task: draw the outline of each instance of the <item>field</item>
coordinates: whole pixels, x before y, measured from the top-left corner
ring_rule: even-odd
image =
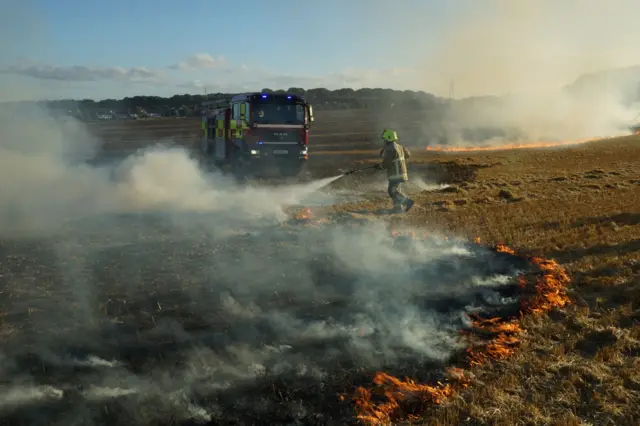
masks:
[[[342,178],[306,198],[313,186],[225,191],[211,199],[227,201],[234,209],[145,215],[131,213],[84,218],[43,236],[5,237],[1,242],[0,334],[3,340],[0,393],[0,424],[392,424],[459,425],[636,425],[640,419],[640,160],[639,135],[556,148],[450,152],[413,148],[409,176],[416,185],[405,186],[417,205],[407,215],[389,214],[384,177],[371,171]],[[422,129],[420,115],[370,116],[361,111],[319,112],[310,142],[311,171],[318,179],[338,175],[338,169],[375,162],[381,123],[391,123],[402,135]],[[88,131],[104,141],[101,154],[116,159],[157,141],[195,148],[200,125],[196,118],[91,124]],[[267,211],[265,205],[285,205],[292,196],[296,205]]]
[[[384,126],[394,127],[406,133],[426,130],[427,126],[424,122],[424,113],[419,111],[413,112],[400,111],[396,112],[372,113],[362,110],[350,110],[348,111],[322,111],[316,112],[316,121],[310,135],[310,143],[316,151],[326,151],[327,146],[333,149],[341,146],[345,149],[378,148],[378,137]],[[131,141],[148,142],[150,137],[160,140],[171,139],[189,144],[194,142],[194,137],[198,137],[200,130],[200,118],[188,117],[188,118],[145,120],[124,122],[120,121],[90,123],[89,127],[90,131],[108,139],[110,143],[110,149],[125,148],[131,145]]]

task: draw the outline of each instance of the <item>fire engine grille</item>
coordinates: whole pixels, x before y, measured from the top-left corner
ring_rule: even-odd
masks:
[[[270,130],[265,130],[261,132],[260,139],[266,144],[275,143],[273,144],[282,143],[290,143],[301,142],[303,137],[300,131],[296,129],[294,130],[278,130],[274,131]]]

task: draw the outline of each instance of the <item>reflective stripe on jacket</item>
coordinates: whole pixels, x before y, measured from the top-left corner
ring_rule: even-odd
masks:
[[[387,142],[381,152],[383,168],[387,171],[387,180],[395,180],[408,181],[408,176],[406,164],[406,159],[411,156],[410,152],[403,146],[395,142]]]

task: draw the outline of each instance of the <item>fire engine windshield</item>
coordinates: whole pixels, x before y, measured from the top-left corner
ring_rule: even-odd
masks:
[[[296,125],[305,123],[305,115],[306,111],[304,105],[294,103],[290,101],[280,101],[277,99],[261,99],[253,104],[253,122],[259,124],[291,124]]]

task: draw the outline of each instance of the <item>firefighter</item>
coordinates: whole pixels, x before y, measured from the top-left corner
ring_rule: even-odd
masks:
[[[382,139],[384,145],[380,152],[383,161],[376,166],[381,170],[386,170],[388,182],[388,193],[393,202],[393,207],[396,212],[409,211],[415,202],[410,199],[402,192],[401,185],[408,180],[407,168],[405,159],[410,157],[410,152],[402,145],[398,143],[398,137],[396,132],[389,129],[385,129],[382,134]]]

